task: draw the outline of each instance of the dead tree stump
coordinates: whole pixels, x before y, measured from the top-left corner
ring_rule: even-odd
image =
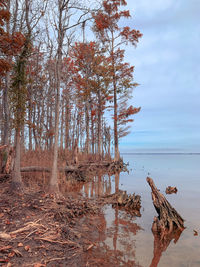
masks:
[[[180,229],[182,232],[184,229],[184,221],[183,219],[178,213],[170,204],[164,196],[159,191],[156,187],[152,179],[148,177],[146,179],[150,186],[152,191],[152,198],[154,206],[159,216],[154,218],[154,222],[152,226],[152,231],[155,232],[160,232],[160,233],[162,237],[171,233],[175,230]]]
[[[136,216],[141,217],[140,208],[141,210],[141,196],[137,195],[134,194],[136,193],[131,194],[127,194],[127,192],[122,190],[120,190],[116,193],[110,196],[113,196],[113,201],[112,206],[114,207],[118,206],[120,209],[125,210],[131,214]]]

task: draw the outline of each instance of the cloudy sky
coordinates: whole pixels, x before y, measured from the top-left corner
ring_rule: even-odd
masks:
[[[126,22],[129,26],[139,30],[144,34],[136,49],[131,46],[127,47],[127,59],[125,59],[135,66],[135,81],[141,85],[135,89],[131,103],[136,107],[141,106],[142,108],[141,112],[135,116],[131,134],[121,141],[120,148],[121,151],[142,151],[200,152],[200,20],[199,16],[200,12],[200,0],[127,0],[128,7],[133,17]]]

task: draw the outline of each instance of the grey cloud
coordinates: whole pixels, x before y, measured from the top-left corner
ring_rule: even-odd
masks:
[[[132,133],[126,139],[121,141],[121,147],[126,147],[126,143],[131,144],[135,147],[142,149],[148,148],[159,149],[168,147],[173,148],[192,151],[200,150],[200,74],[200,50],[199,46],[200,40],[200,22],[199,18],[200,10],[200,4],[199,0],[182,0],[176,1],[154,0],[156,1],[142,0],[134,1],[128,0],[128,8],[135,9],[135,15],[133,20],[129,20],[129,25],[140,29],[144,35],[136,49],[132,47],[128,47],[126,60],[135,66],[135,81],[141,84],[134,92],[134,97],[130,103],[136,106],[142,106],[141,112],[135,116],[135,120],[132,126]]]

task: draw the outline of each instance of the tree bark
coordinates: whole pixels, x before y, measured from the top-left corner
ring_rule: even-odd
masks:
[[[6,78],[6,82],[5,87],[3,91],[3,101],[4,117],[4,127],[3,140],[3,144],[8,145],[9,143],[9,113],[8,96],[8,89],[10,85],[10,73],[7,73]]]
[[[86,135],[85,150],[85,151],[88,155],[90,152],[90,148],[89,133],[89,105],[88,100],[86,100],[85,107],[85,119]]]
[[[70,124],[70,116],[69,101],[68,96],[66,96],[65,99],[65,149],[69,150],[70,146],[70,142],[69,138],[70,140],[69,130],[70,126],[69,128]]]
[[[102,115],[101,117],[102,111],[102,102],[100,90],[99,89],[97,93],[98,99],[98,152],[99,160],[102,154]]]
[[[147,181],[152,190],[152,198],[154,206],[159,216],[154,218],[154,222],[152,227],[152,231],[159,232],[160,232],[162,237],[166,236],[166,235],[171,233],[175,230],[178,229],[182,231],[183,231],[184,227],[184,221],[183,219],[178,213],[170,204],[164,196],[159,191],[156,187],[152,179],[148,177],[147,176]]]
[[[116,75],[115,67],[114,50],[114,35],[113,31],[111,32],[112,38],[112,48],[111,52],[112,66],[113,78],[112,82],[113,84],[114,102],[114,138],[115,156],[115,161],[119,161],[120,157],[119,150],[118,133],[118,109],[117,96],[117,92]]]
[[[61,115],[61,121],[60,136],[60,149],[63,150],[64,146],[63,147],[64,139],[64,98],[62,98],[62,102],[61,107],[62,108]]]
[[[64,33],[63,24],[63,14],[64,6],[62,2],[64,2],[62,0],[58,0],[59,21],[58,24],[58,47],[57,52],[56,73],[56,94],[55,115],[55,134],[53,150],[53,163],[51,175],[50,180],[49,189],[52,193],[56,193],[59,191],[58,184],[57,162],[58,158],[58,148],[59,128],[59,118],[60,98],[60,79],[61,81],[60,74],[62,55],[62,50]]]
[[[13,169],[11,174],[12,178],[11,188],[15,190],[20,190],[20,192],[23,188],[23,185],[22,180],[20,168],[21,152],[21,141],[20,130],[19,126],[16,130],[16,137],[15,143],[16,141],[15,149],[15,153],[14,164]]]

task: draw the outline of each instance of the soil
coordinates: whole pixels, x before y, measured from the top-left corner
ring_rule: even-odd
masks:
[[[35,192],[27,189],[23,194],[15,194],[9,191],[9,181],[2,181],[0,188],[0,266],[32,266],[36,267],[49,266],[98,266],[98,264],[89,264],[89,261],[94,261],[91,256],[89,258],[88,253],[96,244],[97,235],[94,234],[99,232],[103,226],[101,218],[100,208],[94,200],[85,199],[79,195],[70,195],[64,199],[58,199],[46,194],[42,191]]]
[[[22,175],[25,187],[23,193],[17,193],[10,190],[11,177],[6,175],[0,179],[0,266],[5,267],[21,267],[68,266],[73,267],[92,266],[96,267],[101,266],[133,266],[133,264],[128,265],[123,260],[123,255],[119,255],[119,251],[110,249],[103,241],[106,239],[106,221],[102,210],[105,204],[114,205],[118,203],[119,194],[108,195],[108,197],[94,198],[95,199],[84,197],[78,193],[67,191],[63,197],[52,195],[46,193],[44,184],[40,185],[40,178],[44,180],[49,177],[40,177],[39,172],[33,175],[29,174]],[[100,171],[104,173],[123,169],[123,165],[115,164],[109,164],[107,168],[97,168],[97,164],[88,164],[87,168],[84,166],[84,176],[89,177]],[[79,180],[75,174],[69,174],[63,178],[63,182],[66,179]],[[34,183],[36,176],[38,181]],[[64,187],[61,182],[61,187]]]
[[[76,193],[68,193],[68,196],[64,198],[58,198],[53,195],[46,194],[42,189],[36,192],[36,188],[27,187],[22,194],[10,192],[10,179],[3,179],[0,184],[0,266],[12,267],[25,266],[23,267],[66,266],[76,267],[89,266],[137,266],[123,262],[123,255],[119,255],[120,252],[109,249],[104,242],[105,236],[106,222],[101,208],[106,204],[113,204],[116,200],[116,196],[111,196],[95,199],[88,198]]]

